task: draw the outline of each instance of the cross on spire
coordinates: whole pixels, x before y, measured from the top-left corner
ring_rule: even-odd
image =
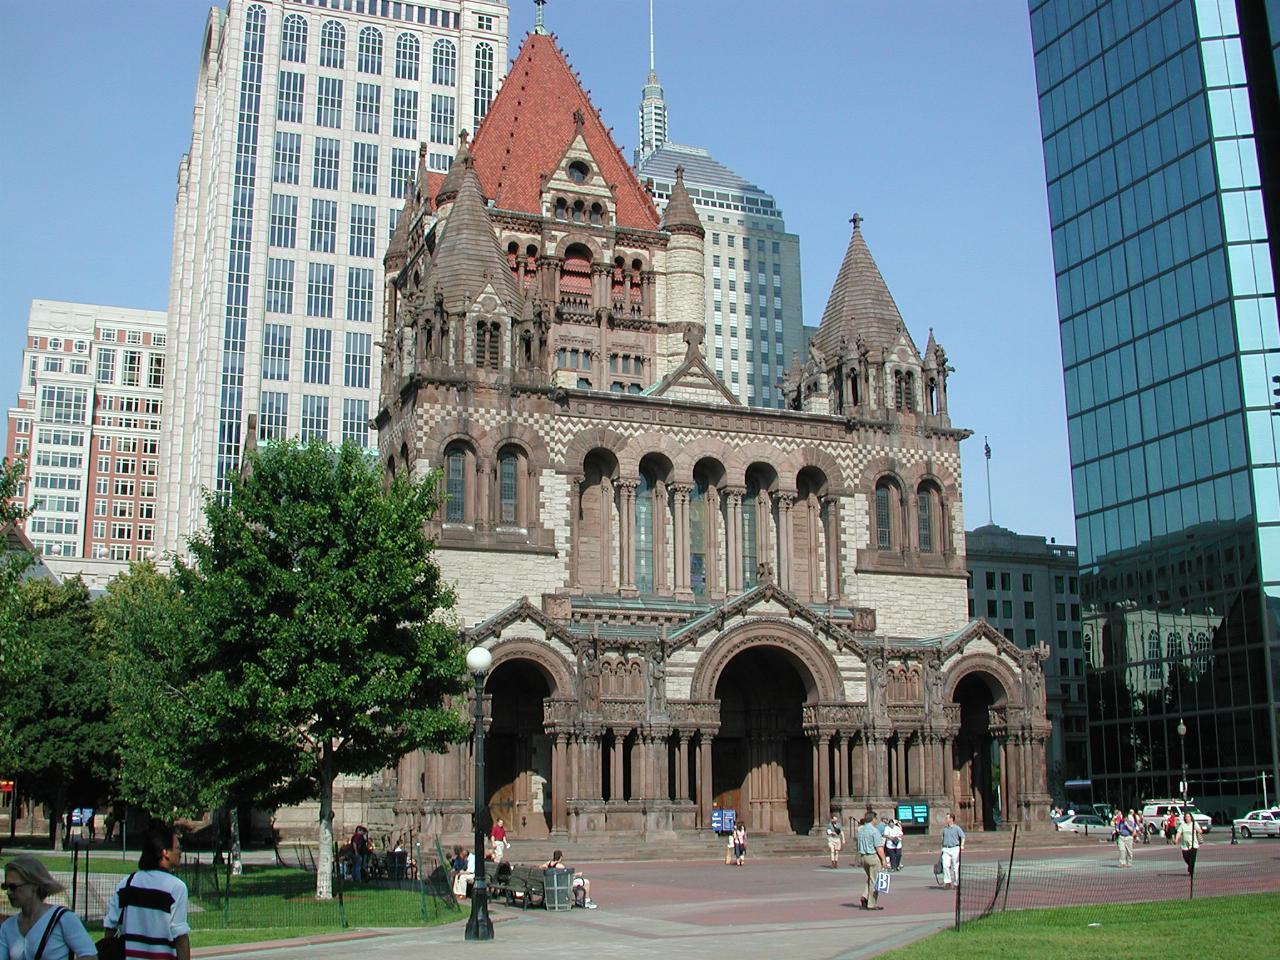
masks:
[[[860,230],[860,226],[864,219],[861,214],[855,212],[849,221],[853,226],[855,230]]]
[[[547,35],[544,20],[544,10],[547,0],[534,0],[535,4],[535,15],[534,34]]]

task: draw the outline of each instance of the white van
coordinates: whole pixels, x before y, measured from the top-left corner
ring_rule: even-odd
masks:
[[[1146,828],[1149,835],[1154,835],[1162,831],[1166,820],[1171,812],[1177,812],[1180,820],[1184,812],[1191,813],[1195,822],[1206,835],[1212,830],[1212,821],[1210,817],[1199,810],[1192,799],[1188,799],[1185,804],[1181,799],[1155,799],[1144,801],[1142,813],[1146,823]]]

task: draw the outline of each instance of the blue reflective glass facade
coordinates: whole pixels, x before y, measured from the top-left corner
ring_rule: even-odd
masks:
[[[1087,654],[1091,773],[1096,800],[1131,806],[1148,797],[1179,795],[1184,764],[1190,793],[1205,811],[1223,817],[1262,801],[1262,774],[1277,775],[1277,707],[1280,697],[1280,336],[1275,297],[1280,219],[1279,0],[1032,0],[1030,5],[1057,288]]]

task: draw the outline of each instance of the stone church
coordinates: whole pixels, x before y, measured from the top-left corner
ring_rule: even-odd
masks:
[[[378,450],[389,474],[439,471],[446,499],[431,527],[443,573],[456,584],[465,642],[489,647],[495,661],[486,683],[488,812],[517,837],[661,836],[709,828],[714,808],[732,808],[753,832],[812,832],[834,811],[846,818],[901,803],[928,804],[934,822],[950,810],[971,827],[1046,816],[1044,649],[1020,650],[983,621],[968,619],[959,444],[967,435],[947,415],[949,361],[931,333],[923,353],[917,348],[872,258],[858,218],[814,343],[779,379],[787,409],[747,408],[725,389],[704,361],[704,229],[679,175],[662,220],[551,35],[529,34],[489,114],[443,178],[421,167],[388,249]],[[461,838],[472,829],[472,758],[463,744],[442,755],[407,755],[393,777],[399,829]]]

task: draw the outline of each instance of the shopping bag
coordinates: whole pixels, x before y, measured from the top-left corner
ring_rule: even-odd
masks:
[[[877,893],[886,893],[890,890],[891,874],[887,871],[881,870],[877,875],[875,885]]]

